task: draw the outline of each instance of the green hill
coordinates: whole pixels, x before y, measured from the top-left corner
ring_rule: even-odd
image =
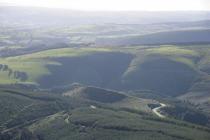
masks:
[[[85,85],[94,86],[127,92],[138,91],[149,91],[154,94],[161,97],[176,97],[185,101],[189,101],[194,104],[204,111],[209,113],[209,80],[208,65],[210,64],[209,53],[210,55],[209,45],[198,45],[188,46],[153,46],[149,47],[141,46],[117,48],[119,47],[99,48],[94,47],[90,48],[72,48],[52,49],[30,54],[0,58],[0,74],[1,78],[0,80],[1,86],[22,85],[44,89],[47,88],[55,88],[70,85],[76,82]],[[123,105],[127,108],[129,103],[131,108],[135,108],[137,100],[133,99],[129,99],[116,103],[116,105]],[[106,99],[111,101],[112,98],[108,98],[105,96],[100,99]],[[90,94],[89,98],[93,97]]]
[[[75,98],[88,100],[89,101],[107,105],[115,108],[121,108],[134,109],[140,111],[147,112],[151,113],[151,108],[147,105],[152,104],[158,104],[156,105],[160,104],[156,101],[148,99],[136,98],[137,97],[128,96],[128,94],[123,93],[119,93],[119,92],[106,89],[98,88],[99,87],[81,86],[76,86],[75,88],[63,93],[63,96],[69,96]]]
[[[201,78],[200,82],[205,81],[201,73],[206,73],[208,76],[209,53],[208,45],[196,45],[192,46],[175,46],[143,47],[143,46],[119,48],[114,47],[110,48],[65,48],[48,50],[30,54],[3,58],[0,58],[0,73],[1,77],[0,82],[1,85],[19,84],[29,84],[43,88],[50,88],[68,85],[76,82],[78,83],[106,88],[119,90],[150,90],[163,95],[172,96],[177,96],[186,93],[194,85],[198,84]],[[209,80],[207,76],[205,80]]]
[[[62,140],[71,139],[84,139],[88,140],[97,139],[108,139],[113,140],[117,139],[136,140],[140,137],[143,139],[153,140],[154,138],[161,139],[169,139],[173,140],[184,139],[198,139],[207,140],[210,136],[210,130],[207,128],[171,119],[160,119],[149,112],[139,111],[134,109],[116,108],[114,104],[110,105],[95,102],[95,97],[88,98],[88,102],[85,98],[77,98],[70,96],[63,96],[60,94],[53,94],[34,92],[29,92],[21,90],[16,90],[0,89],[0,103],[1,101],[0,108],[1,115],[0,122],[0,131],[1,129],[0,139],[30,140],[33,139],[37,140],[44,139],[49,139],[54,140],[58,139]],[[86,94],[93,96],[97,94],[103,94],[100,96],[122,96],[128,98],[127,96],[107,90],[96,88],[91,88],[91,87],[84,90],[78,91],[79,96]],[[117,102],[121,102],[118,98]]]

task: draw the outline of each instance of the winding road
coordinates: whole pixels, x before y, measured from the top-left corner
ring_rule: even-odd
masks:
[[[157,116],[161,118],[164,118],[167,117],[159,112],[161,108],[167,107],[166,106],[166,104],[162,103],[160,103],[160,106],[153,109],[152,110]]]

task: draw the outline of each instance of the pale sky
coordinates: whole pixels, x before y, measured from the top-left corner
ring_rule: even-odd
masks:
[[[2,5],[7,4],[11,5],[30,6],[46,7],[51,8],[62,8],[76,10],[88,10],[92,11],[96,10],[103,11],[165,11],[190,10],[210,10],[210,0],[0,0],[0,4]]]

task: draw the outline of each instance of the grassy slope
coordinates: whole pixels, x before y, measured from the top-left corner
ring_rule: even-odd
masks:
[[[100,52],[109,51],[109,49],[99,48],[87,48],[77,49],[65,48],[63,49],[57,49],[49,50],[31,54],[24,55],[13,57],[2,58],[0,59],[0,63],[6,65],[14,71],[18,71],[27,73],[28,76],[28,80],[24,82],[27,82],[36,83],[36,80],[42,76],[44,75],[48,75],[51,73],[50,72],[46,67],[46,65],[62,65],[58,63],[50,60],[51,58],[68,57],[74,57],[91,54],[92,53]],[[3,75],[0,81],[1,84],[10,84],[18,82],[22,82],[19,80],[8,76],[8,72],[4,71],[0,71],[0,74]]]
[[[140,115],[123,111],[114,111],[107,109],[99,108],[95,109],[87,108],[78,108],[69,113],[61,113],[53,115],[46,119],[40,121],[28,127],[32,131],[36,134],[38,134],[47,139],[59,139],[63,140],[70,139],[98,139],[98,138],[106,140],[107,139],[113,140],[118,139],[129,140],[127,139],[136,140],[140,138],[143,139],[163,139],[161,140],[168,139],[174,140],[183,139],[200,139],[204,140],[209,138],[209,132],[202,131],[202,129],[198,128],[193,128],[194,126],[170,120],[166,121],[153,118],[148,116]],[[61,129],[55,129],[57,128],[63,128]],[[45,135],[47,133],[50,135]]]
[[[160,46],[162,47],[157,47],[145,49],[133,50],[136,56],[131,63],[127,70],[123,76],[124,83],[132,86],[135,90],[138,86],[144,90],[154,90],[154,92],[166,93],[171,96],[170,92],[174,92],[174,95],[180,94],[182,92],[186,92],[187,88],[189,88],[194,80],[198,74],[197,64],[196,66],[197,61],[200,57],[200,54],[195,50],[190,48],[185,47],[167,46]],[[188,82],[190,84],[182,87],[182,86]],[[173,83],[177,85],[175,89]],[[159,90],[163,88],[165,90]]]
[[[53,139],[51,140],[58,139],[64,140],[71,139],[80,139],[78,140],[87,139],[85,140],[94,139],[126,139],[137,140],[140,136],[142,139],[153,140],[154,138],[161,139],[169,139],[173,140],[186,139],[195,139],[207,140],[210,136],[210,130],[206,128],[170,119],[160,119],[150,114],[133,110],[126,110],[109,106],[89,100],[88,102],[82,99],[67,97],[64,98],[58,95],[33,93],[20,90],[13,91],[5,89],[1,89],[0,94],[0,101],[4,101],[0,108],[1,114],[9,116],[7,121],[1,117],[0,125],[3,133],[1,133],[0,138],[11,139],[16,136],[16,140],[26,138],[30,139],[34,138]],[[10,104],[12,103],[21,108],[18,108],[13,112],[14,106],[10,105],[6,111],[3,107],[6,104]],[[15,113],[15,115],[11,115],[5,114],[9,111]],[[90,108],[93,103],[97,108]]]
[[[147,99],[137,98],[136,98],[132,96],[125,95],[125,93],[122,93],[115,91],[88,86],[79,86],[75,88],[62,94],[65,96],[73,97],[75,98],[84,99],[101,103],[105,104],[108,106],[115,108],[121,108],[134,109],[139,111],[151,113],[151,108],[148,107],[148,104],[160,104],[156,101]]]
[[[177,92],[172,95],[182,94],[188,90],[194,83],[197,86],[194,80],[202,75],[203,72],[208,75],[208,65],[210,62],[208,45],[197,45],[193,46],[169,46],[151,47],[147,48],[143,47],[108,48],[69,48],[48,50],[35,53],[12,57],[1,58],[0,63],[7,65],[13,72],[9,77],[9,70],[0,70],[1,79],[0,80],[0,84],[27,83],[39,84],[39,78],[45,78],[45,81],[49,81],[50,76],[56,75],[58,83],[56,83],[56,79],[54,79],[54,85],[58,85],[60,83],[69,84],[72,82],[80,82],[85,81],[85,84],[95,84],[89,81],[88,75],[82,75],[80,74],[90,73],[96,77],[91,77],[98,83],[103,83],[96,86],[106,86],[110,88],[122,88],[131,90],[140,88],[144,90],[156,90],[161,93],[168,94],[173,90]],[[120,52],[124,54],[129,54],[133,56],[132,60],[128,67],[124,69],[125,68],[118,67],[118,64],[121,66],[123,62],[128,60],[119,55],[120,56],[116,58],[110,54],[114,52]],[[15,71],[19,71],[27,74],[27,79],[22,81],[14,77],[14,70]],[[110,79],[109,74],[105,72],[115,73],[116,67],[117,66],[119,71],[121,71],[115,81]],[[180,83],[180,86],[178,90],[174,89],[172,80],[175,78],[175,74],[177,79],[176,78],[175,84]],[[209,76],[202,76],[200,83],[204,82],[208,84]],[[69,70],[61,73],[57,71],[59,67],[63,69],[69,66]],[[64,57],[68,63],[65,63],[57,60]],[[58,80],[62,73],[67,76],[62,79]],[[167,73],[170,76],[160,75],[161,71],[163,73]],[[156,80],[161,79],[163,86],[159,85],[161,83]],[[141,75],[144,76],[145,80],[140,80],[142,79]],[[73,75],[74,79],[68,80],[66,78],[70,79]],[[102,52],[106,53],[103,55],[99,54]],[[77,61],[77,66],[73,63]],[[56,66],[50,68],[46,66]],[[152,81],[156,84],[151,85]],[[113,64],[112,67],[107,64]],[[146,80],[148,84],[144,85]],[[112,63],[117,61],[118,63]],[[111,76],[115,78],[115,75]],[[157,87],[153,86],[157,84]],[[105,84],[104,81],[108,82]],[[163,85],[166,83],[167,86]]]

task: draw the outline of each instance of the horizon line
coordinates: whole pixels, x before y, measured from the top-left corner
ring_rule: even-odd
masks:
[[[96,9],[98,10],[92,9],[80,9],[74,8],[76,9],[70,8],[59,7],[55,7],[39,6],[26,5],[22,5],[7,3],[1,3],[0,1],[0,7],[12,7],[33,8],[48,9],[65,10],[73,11],[90,12],[210,12],[210,9],[206,10],[208,9],[198,9],[188,10],[190,9],[182,10],[163,10],[165,9],[161,10],[100,10]]]

